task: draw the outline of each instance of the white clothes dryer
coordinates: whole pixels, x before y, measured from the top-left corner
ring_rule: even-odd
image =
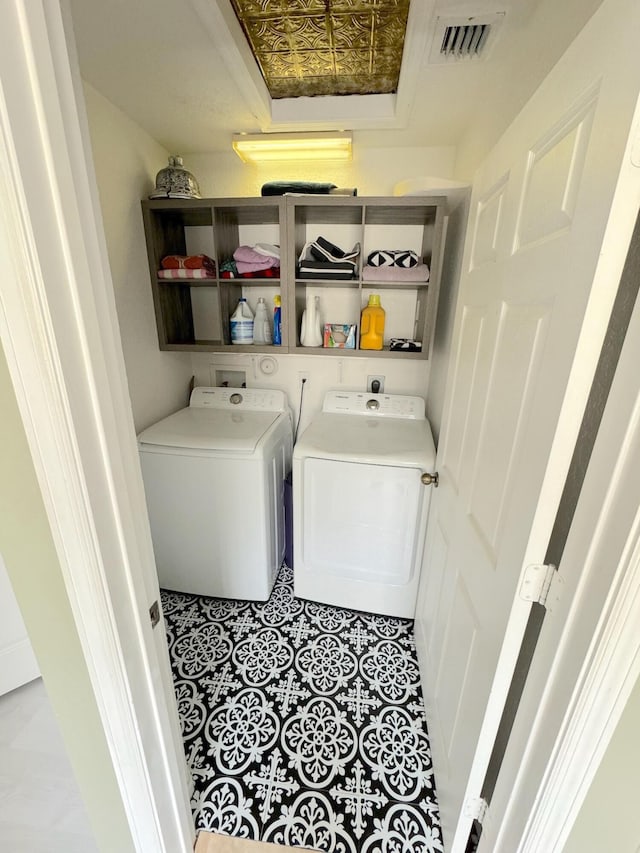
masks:
[[[435,448],[422,397],[330,391],[325,396],[322,412],[314,419],[295,444],[293,456],[294,589],[297,596],[311,600],[396,617],[413,618],[419,580],[431,489],[422,483],[421,475],[434,471]]]
[[[284,481],[291,468],[292,420],[284,392],[276,390],[197,387],[192,392],[189,406],[151,426],[137,437],[159,581],[164,588],[197,594],[238,599],[267,600],[285,554]]]

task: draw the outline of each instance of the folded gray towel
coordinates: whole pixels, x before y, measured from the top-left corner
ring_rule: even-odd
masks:
[[[330,190],[336,188],[336,184],[328,183],[297,181],[272,181],[264,184],[261,189],[261,195],[266,196],[283,195],[287,193],[312,194],[329,194]]]

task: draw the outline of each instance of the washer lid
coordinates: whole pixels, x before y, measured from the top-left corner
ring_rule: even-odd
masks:
[[[375,464],[419,467],[429,470],[435,463],[435,446],[428,421],[399,418],[388,418],[322,413],[311,422],[294,447],[294,456],[298,458],[313,457],[337,459]]]
[[[250,454],[254,451],[259,442],[272,425],[281,415],[277,412],[262,412],[220,409],[211,409],[190,407],[181,410],[144,430],[137,438],[142,450],[148,445],[199,450],[212,450]]]

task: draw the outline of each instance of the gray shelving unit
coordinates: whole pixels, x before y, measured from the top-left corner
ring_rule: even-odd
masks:
[[[167,350],[239,352],[230,340],[229,319],[243,291],[255,299],[261,292],[271,300],[279,292],[282,303],[282,346],[253,346],[250,351],[310,354],[346,357],[428,358],[432,343],[440,286],[446,199],[442,197],[365,197],[313,195],[249,198],[147,200],[142,202],[148,257],[160,348]],[[372,292],[379,293],[388,316],[386,330],[391,336],[415,338],[422,343],[422,352],[363,351],[358,349],[309,348],[300,346],[300,324],[308,292],[319,295],[323,322],[360,324],[360,312]],[[323,235],[346,251],[359,242],[362,248],[353,280],[300,279],[297,275],[297,261],[306,242]],[[368,282],[362,277],[367,254],[376,249],[412,249],[431,270],[428,282]],[[243,243],[261,242],[278,243],[281,248],[280,278],[221,278],[220,266]],[[217,277],[205,279],[165,279],[157,277],[162,258],[169,254],[196,254],[204,251],[217,262]]]

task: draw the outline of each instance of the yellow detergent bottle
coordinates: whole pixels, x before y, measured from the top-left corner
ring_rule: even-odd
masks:
[[[383,346],[385,319],[385,312],[380,303],[380,295],[372,293],[369,297],[368,304],[362,312],[361,321],[360,349],[377,350],[382,350]]]

